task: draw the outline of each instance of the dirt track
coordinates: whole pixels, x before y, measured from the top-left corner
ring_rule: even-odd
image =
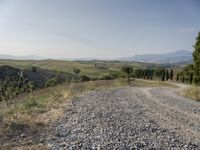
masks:
[[[89,92],[89,94],[74,98],[70,107],[70,108],[55,126],[53,129],[53,137],[46,140],[52,149],[151,149],[166,149],[170,148],[179,149],[200,149],[200,102],[179,96],[172,88],[149,88],[127,87],[115,89]]]

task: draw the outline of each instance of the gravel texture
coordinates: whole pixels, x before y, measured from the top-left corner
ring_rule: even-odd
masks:
[[[95,149],[151,149],[200,149],[200,102],[187,98],[182,97],[177,94],[174,89],[168,88],[150,88],[128,87],[114,89],[94,91],[73,99],[70,107],[65,114],[56,124],[52,129],[51,138],[45,140],[52,149]]]

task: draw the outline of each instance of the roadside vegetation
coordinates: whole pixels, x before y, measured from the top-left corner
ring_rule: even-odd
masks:
[[[184,95],[195,99],[198,100],[200,100],[200,86],[199,88],[200,82],[200,31],[197,38],[196,37],[196,42],[194,46],[193,59],[193,61],[194,63],[187,66],[186,66],[182,72],[183,76],[186,74],[189,74],[190,76],[190,83],[193,84],[193,87],[187,89],[183,91]]]
[[[88,91],[109,88],[118,87],[127,85],[122,78],[115,80],[110,80],[92,81],[76,83],[66,83],[52,87],[49,87],[44,89],[36,90],[30,93],[25,93],[14,99],[0,102],[0,145],[6,145],[7,142],[10,147],[12,145],[10,139],[14,139],[21,136],[25,136],[27,137],[32,136],[36,136],[40,132],[44,132],[50,123],[56,122],[70,103],[70,98],[83,94]]]
[[[184,90],[182,93],[183,93],[183,95],[194,99],[198,101],[200,101],[200,87],[198,86],[193,86],[193,87],[185,89]]]

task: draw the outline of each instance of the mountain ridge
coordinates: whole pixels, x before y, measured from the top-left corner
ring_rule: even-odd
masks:
[[[162,64],[167,63],[176,63],[185,62],[189,62],[191,61],[192,63],[192,52],[185,50],[179,50],[177,51],[171,52],[159,54],[146,54],[136,55],[129,57],[122,58],[119,60],[128,61],[135,61],[139,62],[154,63]]]
[[[180,50],[172,52],[157,54],[145,54],[135,55],[130,57],[126,57],[114,59],[98,59],[93,57],[89,58],[73,58],[69,59],[65,58],[49,58],[41,57],[36,55],[18,56],[6,55],[0,54],[0,59],[21,60],[43,60],[47,59],[60,60],[78,61],[79,60],[87,61],[94,60],[104,60],[111,61],[115,60],[120,61],[131,61],[148,63],[167,64],[180,63],[184,62],[183,63],[187,62],[187,64],[192,63],[192,52],[185,50]]]

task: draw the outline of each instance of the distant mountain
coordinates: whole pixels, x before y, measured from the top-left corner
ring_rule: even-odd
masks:
[[[192,53],[190,51],[184,50],[178,50],[180,51],[170,52],[172,53],[156,54],[151,54],[137,55],[130,57],[125,58],[121,58],[120,60],[129,61],[135,61],[139,62],[154,63],[164,64],[169,63],[167,64],[175,63],[188,62],[188,63],[192,62]]]
[[[1,55],[0,53],[0,59],[4,59],[19,60],[41,60],[46,59],[46,58],[34,55],[20,56],[5,55]]]

